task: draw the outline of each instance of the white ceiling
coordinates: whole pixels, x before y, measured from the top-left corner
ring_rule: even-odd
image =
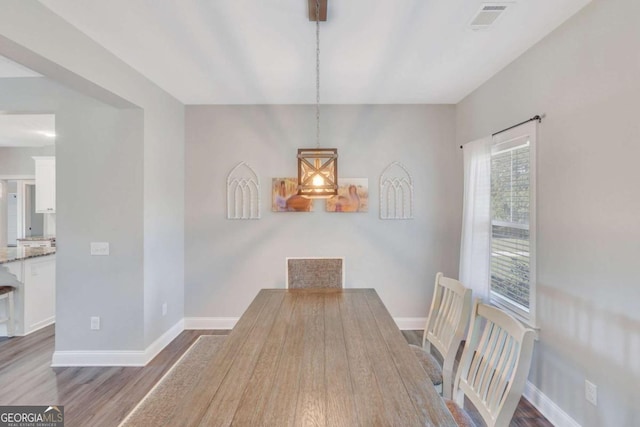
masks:
[[[192,0],[170,1],[131,0],[39,0],[46,6],[164,89],[186,104],[315,104],[315,23],[309,22],[307,16],[307,0]],[[472,31],[468,24],[484,2],[480,0],[329,0],[328,21],[321,24],[321,102],[326,104],[385,103],[456,103],[587,4],[591,0],[513,0],[504,15],[489,31]]]
[[[51,114],[0,114],[0,147],[39,147],[47,145],[51,145],[55,143],[55,115]]]

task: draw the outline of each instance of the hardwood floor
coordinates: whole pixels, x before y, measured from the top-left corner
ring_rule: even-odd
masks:
[[[0,405],[44,405],[55,404],[64,405],[66,426],[117,426],[201,334],[227,334],[229,331],[184,331],[151,362],[146,367],[95,367],[73,368],[51,368],[50,363],[54,348],[54,327],[50,326],[27,336],[0,340]],[[514,427],[550,426],[552,425],[523,398],[510,425]],[[405,338],[412,343],[420,343],[422,331],[404,331]]]
[[[228,334],[229,331],[184,331],[152,361],[146,367],[100,367],[50,368],[51,359],[54,349],[54,327],[50,326],[25,337],[17,337],[0,341],[0,405],[48,405],[53,404],[64,405],[66,426],[117,426],[200,335],[207,334]]]

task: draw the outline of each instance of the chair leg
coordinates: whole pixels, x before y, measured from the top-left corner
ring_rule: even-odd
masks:
[[[443,395],[443,389],[444,391],[443,384],[439,384],[441,385],[436,385],[434,386],[436,390],[439,393],[437,394]]]
[[[7,308],[8,312],[7,331],[7,337],[13,337],[15,333],[14,307],[14,303],[13,292],[10,292],[7,296],[7,302],[8,300]]]
[[[446,399],[452,399],[453,377],[453,361],[446,361],[443,365],[443,380],[442,391],[443,389],[442,396]]]

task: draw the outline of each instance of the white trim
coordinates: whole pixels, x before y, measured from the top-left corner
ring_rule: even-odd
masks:
[[[492,220],[491,223],[492,226],[496,226],[503,227],[513,228],[521,230],[525,230],[529,231],[529,225],[527,224],[519,224],[514,222],[500,221],[496,220]]]
[[[526,326],[538,330],[541,329],[530,320],[530,310],[527,309],[514,301],[512,301],[500,294],[491,290],[490,293],[490,304],[499,308],[505,311],[514,317]]]
[[[51,367],[73,367],[128,366],[144,366],[144,351],[55,351],[52,357]]]
[[[145,365],[152,360],[184,330],[184,319],[181,319],[173,326],[155,340],[152,344],[148,346],[144,352],[146,361],[145,359],[144,365]]]
[[[393,319],[400,330],[424,330],[427,319],[426,317],[398,317]]]
[[[184,317],[184,329],[187,330],[229,330],[233,329],[240,317]]]
[[[0,175],[0,180],[35,180],[35,175]]]
[[[527,380],[523,394],[526,399],[544,416],[556,427],[581,427],[580,424],[573,419],[548,397],[537,388],[534,384]]]
[[[55,315],[48,318],[35,323],[29,326],[28,331],[28,333],[24,333],[19,336],[24,336],[31,333],[50,325],[54,323],[55,323]]]
[[[52,358],[51,367],[104,366],[144,366],[149,362],[184,330],[184,320],[180,320],[172,327],[163,334],[144,350],[100,351],[55,351]]]
[[[490,302],[499,304],[517,317],[527,325],[531,326],[535,329],[537,325],[537,308],[536,304],[537,294],[537,200],[537,150],[538,138],[537,131],[538,121],[529,121],[493,136],[492,141],[492,157],[495,153],[493,149],[498,145],[514,144],[519,148],[529,145],[529,179],[530,199],[528,228],[529,232],[529,303],[528,312],[518,310],[515,304],[494,300],[490,293]],[[518,141],[524,138],[528,139],[528,144],[520,144]],[[489,283],[491,283],[491,266],[489,266]]]

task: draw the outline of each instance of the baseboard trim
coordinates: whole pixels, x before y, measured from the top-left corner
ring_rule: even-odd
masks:
[[[52,357],[51,367],[96,367],[119,366],[131,367],[140,366],[144,366],[145,355],[145,351],[55,351]]]
[[[150,345],[144,350],[145,356],[145,361],[143,366],[150,362],[154,358],[181,333],[184,331],[184,318],[180,320],[158,338]]]
[[[100,351],[55,351],[52,358],[51,367],[80,367],[121,366],[144,366],[149,362],[184,330],[184,320],[180,320],[144,350]]]
[[[393,318],[396,324],[400,330],[424,330],[426,322],[426,318],[422,317],[408,318],[401,317],[399,318]]]
[[[239,319],[238,317],[186,317],[184,320],[184,330],[231,330],[235,325]]]
[[[52,324],[55,323],[55,316],[52,316],[48,318],[39,322],[30,325],[28,333],[26,333],[29,334],[43,328]],[[22,333],[22,336],[27,335]]]
[[[527,381],[523,395],[532,405],[556,427],[581,427],[579,423],[572,418],[565,412],[554,402],[537,388],[534,384],[529,381]]]

